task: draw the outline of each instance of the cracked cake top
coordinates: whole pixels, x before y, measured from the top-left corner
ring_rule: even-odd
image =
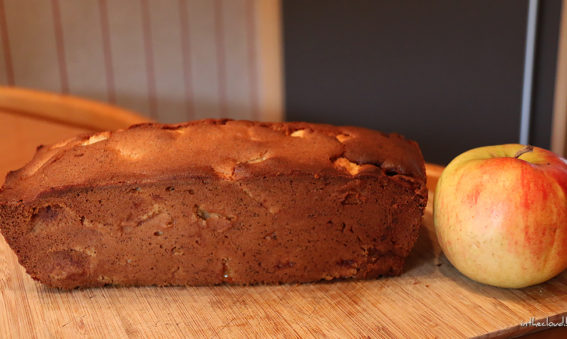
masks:
[[[166,124],[148,123],[135,125],[123,130],[83,135],[49,146],[39,146],[34,158],[21,169],[9,173],[4,186],[0,192],[0,201],[29,201],[44,193],[76,187],[113,185],[127,183],[144,183],[190,176],[195,177],[220,177],[229,180],[239,180],[252,176],[264,177],[305,173],[318,176],[400,175],[411,181],[425,183],[425,173],[422,155],[416,143],[397,134],[386,134],[365,128],[305,123],[266,123],[260,122],[207,119],[179,124]]]

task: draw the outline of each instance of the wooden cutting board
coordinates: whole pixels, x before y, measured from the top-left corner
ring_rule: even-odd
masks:
[[[0,337],[56,337],[75,338],[80,337],[145,338],[149,337],[174,338],[191,336],[208,337],[264,337],[268,336],[291,337],[329,336],[334,337],[455,337],[516,335],[536,330],[536,327],[521,327],[520,323],[528,321],[533,317],[535,321],[549,317],[549,321],[559,321],[567,312],[567,273],[563,274],[544,284],[529,288],[513,290],[495,288],[476,283],[459,274],[440,252],[432,227],[431,203],[424,218],[424,225],[417,244],[407,263],[406,271],[402,276],[369,281],[345,281],[298,285],[241,287],[227,286],[208,287],[128,288],[104,288],[69,291],[61,291],[44,287],[27,276],[4,240],[0,241]],[[433,187],[441,169],[435,166],[429,166],[430,181],[428,186]]]

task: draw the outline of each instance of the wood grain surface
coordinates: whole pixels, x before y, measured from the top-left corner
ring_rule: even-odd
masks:
[[[403,276],[369,281],[342,281],[297,285],[238,287],[240,286],[186,287],[101,288],[69,291],[62,291],[45,287],[31,279],[23,270],[4,240],[0,237],[0,338],[76,338],[83,337],[128,338],[237,337],[361,337],[440,337],[503,336],[518,335],[539,329],[535,327],[520,327],[520,323],[533,320],[559,321],[567,312],[567,274],[563,273],[545,284],[523,289],[512,290],[490,287],[473,282],[457,272],[440,252],[432,227],[431,203],[432,193],[418,242],[407,263]],[[439,166],[428,166],[431,189],[441,170]]]

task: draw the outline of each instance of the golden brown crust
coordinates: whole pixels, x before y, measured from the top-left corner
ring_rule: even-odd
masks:
[[[9,173],[0,197],[0,201],[21,200],[30,201],[44,192],[75,186],[97,186],[152,181],[162,178],[194,176],[219,176],[237,180],[250,176],[273,176],[300,172],[324,175],[349,175],[335,160],[343,158],[358,165],[367,165],[360,174],[377,169],[410,177],[420,182],[425,182],[425,173],[423,159],[417,144],[395,134],[388,135],[375,131],[362,128],[303,123],[268,123],[209,119],[173,125],[155,124],[151,123],[135,125],[125,130],[84,135],[49,146],[40,146],[33,160],[20,170]]]

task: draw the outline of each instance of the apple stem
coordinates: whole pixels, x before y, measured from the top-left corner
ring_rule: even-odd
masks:
[[[533,150],[533,146],[529,145],[521,149],[515,154],[514,158],[518,159],[521,156],[526,153],[534,151]]]

